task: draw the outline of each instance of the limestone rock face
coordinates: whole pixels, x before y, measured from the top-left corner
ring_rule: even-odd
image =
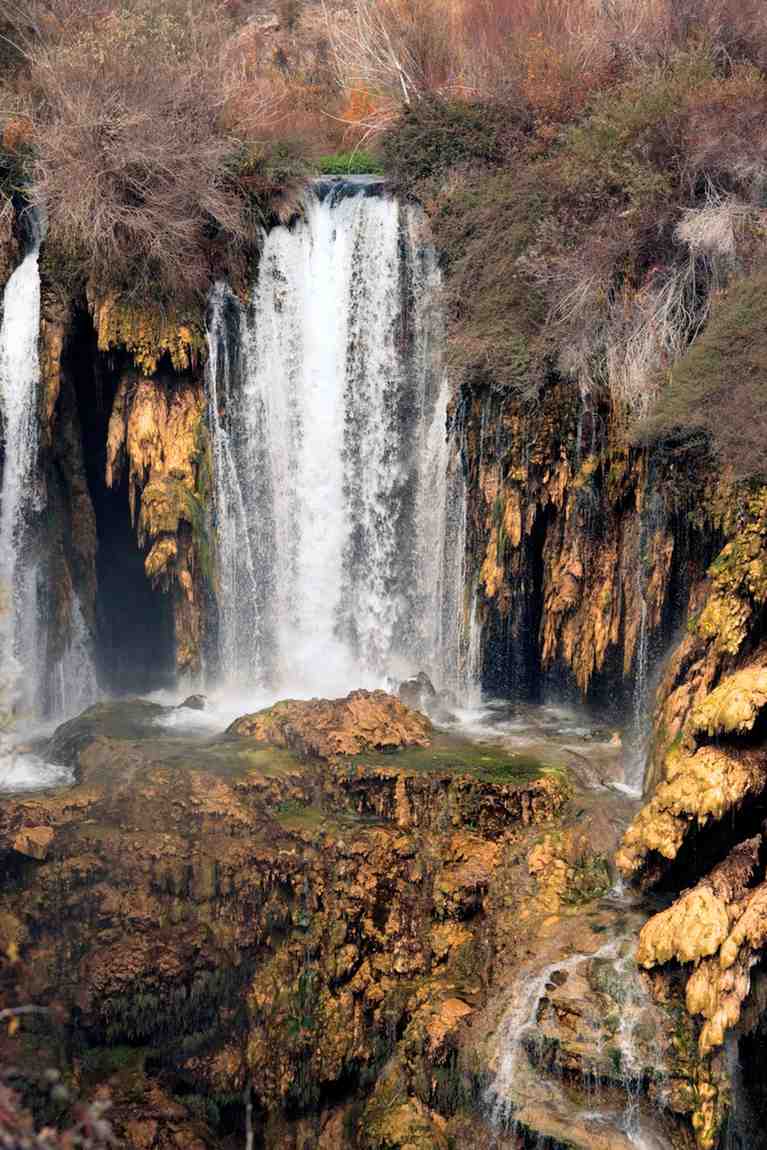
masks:
[[[205,343],[204,334],[197,323],[188,322],[177,316],[167,316],[157,311],[151,312],[127,303],[114,293],[98,297],[91,292],[90,304],[97,336],[99,350],[105,352],[123,348],[130,353],[138,370],[148,375],[154,374],[163,355],[168,354],[176,372],[183,373],[195,367]]]
[[[252,1083],[260,1143],[270,1150],[302,1145],[381,1148],[393,1145],[451,1145],[453,1109],[434,1084],[449,1079],[470,1023],[490,991],[494,954],[508,955],[533,839],[560,814],[570,791],[562,772],[520,770],[495,747],[476,748],[432,734],[427,720],[384,694],[360,692],[341,702],[288,703],[242,724],[253,736],[195,739],[169,735],[161,723],[172,711],[148,702],[101,703],[59,729],[45,754],[74,768],[77,785],[55,793],[6,798],[0,810],[0,862],[16,876],[0,911],[0,940],[15,960],[0,966],[0,994],[5,1004],[31,1002],[52,1007],[78,1029],[74,1063],[64,1068],[89,1092],[109,1100],[120,1143],[133,1150],[225,1146],[213,1119]],[[0,1056],[16,1065],[22,1041],[2,1034]],[[24,1049],[33,1060],[47,1034],[23,1033]]]
[[[131,517],[136,526],[138,546],[148,549],[145,561],[147,575],[155,585],[173,592],[176,638],[176,662],[180,671],[199,672],[205,617],[202,604],[205,586],[212,576],[205,563],[210,550],[207,532],[205,455],[208,443],[203,420],[205,401],[201,383],[190,377],[183,377],[172,384],[161,378],[137,378],[127,373],[122,379],[113,403],[107,437],[106,486],[113,487],[127,468]]]
[[[704,581],[692,593],[687,633],[669,659],[659,688],[649,798],[625,834],[616,861],[624,874],[650,887],[662,878],[667,889],[683,889],[671,906],[652,917],[641,930],[637,959],[644,968],[657,970],[659,993],[683,1006],[695,1027],[697,1086],[692,1120],[698,1146],[706,1150],[716,1147],[729,1104],[730,1091],[727,1064],[721,1053],[726,1037],[741,1021],[752,991],[753,970],[761,961],[767,941],[767,877],[762,806],[767,788],[767,758],[763,730],[767,698],[767,648],[762,639],[762,622],[767,596],[767,491],[751,492],[735,515],[725,499],[723,522],[728,538]]]
[[[0,215],[0,291],[4,290],[5,284],[20,261],[20,253],[18,240],[15,229],[16,221],[15,215],[6,204]]]
[[[12,841],[13,849],[18,853],[40,861],[45,859],[54,836],[54,830],[46,825],[38,827],[22,827],[17,833]]]
[[[745,735],[753,731],[758,719],[763,715],[767,706],[767,667],[757,665],[743,668],[727,678],[704,700],[693,709],[689,723],[689,732],[693,737],[726,738],[732,736]]]
[[[669,753],[666,764],[666,778],[656,789],[652,798],[636,817],[625,834],[616,859],[618,866],[627,877],[635,877],[646,871],[650,881],[657,877],[662,865],[675,859],[688,836],[694,831],[742,807],[747,800],[761,794],[767,786],[767,765],[762,751],[704,746],[687,755],[679,749]]]
[[[684,554],[686,532],[676,530],[673,517],[657,512],[658,490],[664,481],[642,452],[629,451],[622,437],[609,431],[613,414],[605,410],[584,413],[572,391],[563,382],[547,388],[534,408],[518,396],[476,389],[462,414],[469,473],[469,545],[478,577],[477,605],[487,649],[508,651],[507,659],[488,661],[487,678],[515,694],[534,687],[548,670],[566,674],[585,695],[604,687],[608,668],[613,677],[608,689],[614,694],[616,667],[628,678],[640,655],[640,641],[666,627],[673,598],[703,575],[696,547],[692,556]]]
[[[425,716],[407,707],[398,699],[381,691],[358,690],[343,699],[281,702],[261,712],[238,719],[229,729],[228,733],[253,739],[260,743],[285,747],[305,758],[314,757],[333,761],[340,756],[354,756],[369,750],[389,751],[407,747],[428,747],[431,740],[431,723]]]

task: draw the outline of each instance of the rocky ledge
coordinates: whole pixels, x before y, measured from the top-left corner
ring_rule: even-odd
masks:
[[[266,1147],[443,1147],[465,1121],[466,1083],[479,1081],[455,1067],[459,1039],[488,997],[496,954],[518,913],[523,888],[539,881],[526,859],[547,826],[554,834],[573,789],[566,771],[433,731],[427,719],[380,692],[356,692],[343,701],[285,702],[241,721],[216,738],[182,733],[166,708],[143,701],[98,704],[57,731],[46,754],[72,767],[77,783],[66,790],[7,798],[0,813],[0,864],[3,870],[0,946],[7,956],[0,979],[4,1003],[46,1008],[0,1039],[0,1058],[32,1079],[53,1060],[77,1096],[108,1099],[118,1137],[133,1150],[221,1147],[242,1128],[245,1096],[251,1100],[260,1143]],[[563,849],[556,833],[536,865],[562,879],[587,874],[582,847]],[[549,917],[563,890],[541,903],[537,916]]]

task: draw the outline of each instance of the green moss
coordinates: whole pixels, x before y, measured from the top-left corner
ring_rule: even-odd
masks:
[[[590,855],[577,861],[568,880],[567,890],[563,896],[563,901],[567,904],[575,906],[582,905],[604,896],[610,889],[612,885],[609,864],[606,858],[601,855]]]
[[[364,769],[393,768],[402,773],[449,773],[458,776],[467,775],[484,782],[516,785],[528,783],[547,774],[559,773],[558,768],[546,764],[536,757],[520,754],[513,754],[504,749],[489,745],[478,744],[439,732],[429,748],[409,748],[392,753],[367,752],[349,759],[349,764]]]
[[[275,811],[275,816],[282,827],[290,831],[306,831],[317,830],[326,823],[326,815],[321,809],[294,801],[287,801],[278,805]]]

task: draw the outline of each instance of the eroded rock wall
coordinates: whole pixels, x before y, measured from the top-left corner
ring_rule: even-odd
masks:
[[[470,563],[483,627],[483,683],[499,693],[537,695],[550,688],[587,697],[629,698],[636,674],[648,672],[639,662],[663,651],[683,618],[690,586],[705,569],[710,531],[703,515],[701,528],[690,518],[674,467],[628,445],[626,431],[608,407],[581,395],[574,380],[553,379],[540,395],[528,400],[518,394],[466,388],[455,414],[462,426],[464,456],[468,477]]]
[[[301,758],[255,737],[230,735],[211,741],[168,739],[161,725],[171,714],[151,703],[101,704],[59,730],[48,753],[74,765],[78,785],[61,793],[8,800],[0,813],[0,864],[3,874],[0,945],[8,958],[0,974],[5,1002],[33,1001],[61,1018],[64,1063],[79,1092],[111,1097],[113,1119],[123,1143],[138,1150],[225,1145],[227,1106],[243,1121],[245,1090],[253,1093],[256,1127],[264,1147],[442,1146],[465,1119],[465,1091],[481,1088],[481,1072],[457,1068],[458,1041],[487,997],[495,963],[515,934],[517,874],[528,875],[527,856],[536,837],[556,824],[570,791],[562,772],[516,777],[514,763],[485,749],[482,756],[461,743],[318,759],[312,752]],[[559,860],[567,873],[582,867],[584,846],[555,834],[536,857],[544,916],[561,904],[545,875]],[[51,1045],[49,1026],[26,1030],[23,1044],[4,1034],[1,1056],[34,1061]],[[429,724],[414,716],[420,744]]]
[[[669,659],[658,691],[655,719],[654,752],[648,800],[627,831],[616,859],[624,874],[647,887],[659,886],[679,894],[670,907],[648,920],[640,935],[638,961],[647,968],[659,968],[663,993],[680,998],[695,1025],[700,1083],[693,1121],[699,1146],[708,1150],[718,1146],[732,1106],[732,1062],[724,1055],[727,1038],[736,1043],[759,1025],[762,1009],[755,995],[749,1018],[747,1009],[767,941],[764,817],[767,812],[767,752],[765,745],[767,654],[764,639],[766,537],[764,489],[740,492],[728,488],[723,523],[727,540],[703,581],[694,587],[686,632]]]

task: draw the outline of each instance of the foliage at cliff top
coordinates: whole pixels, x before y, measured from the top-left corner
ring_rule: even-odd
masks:
[[[639,440],[677,445],[704,437],[713,445],[721,463],[739,479],[767,480],[767,443],[764,436],[767,423],[767,272],[761,269],[734,285],[716,304],[709,324],[687,353],[673,369],[652,416],[640,429]]]
[[[767,63],[767,12],[760,0],[513,0],[224,0],[119,0],[23,0],[0,6],[3,63],[0,180],[6,193],[26,182],[33,199],[46,206],[50,227],[46,269],[52,277],[180,310],[199,303],[215,277],[243,282],[263,224],[294,212],[296,186],[313,171],[345,170],[365,148],[365,168],[382,160],[398,189],[418,193],[432,214],[452,277],[456,358],[475,377],[533,392],[551,369],[576,377],[583,391],[609,386],[632,419],[648,414],[663,370],[679,357],[707,318],[709,297],[733,271],[726,216],[733,202],[755,203],[767,174],[767,150],[760,127],[767,107],[763,69]],[[705,210],[709,215],[693,221],[683,214]]]
[[[204,296],[212,280],[224,272],[235,282],[243,277],[263,224],[282,207],[291,211],[290,189],[309,172],[305,148],[292,143],[291,102],[332,96],[330,74],[315,77],[314,92],[304,83],[291,84],[284,63],[275,62],[256,25],[244,21],[232,3],[176,0],[159,5],[152,0],[25,0],[4,9],[7,39],[17,46],[15,65],[6,76],[1,106],[6,114],[3,140],[7,171],[6,192],[26,181],[29,197],[44,208],[49,222],[47,270],[65,283],[89,281],[94,291],[118,291],[138,301],[150,301],[183,310]]]

